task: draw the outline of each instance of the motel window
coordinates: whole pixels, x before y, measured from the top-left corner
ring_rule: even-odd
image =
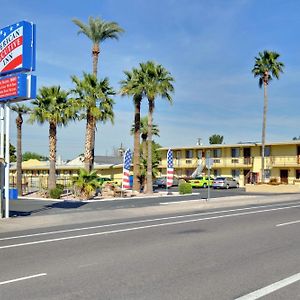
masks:
[[[296,179],[300,179],[300,170],[296,170]]]
[[[220,169],[214,169],[213,172],[215,178],[221,176],[221,174]]]
[[[264,150],[265,150],[264,153],[265,157],[269,157],[271,154],[271,150],[270,146],[266,146]]]
[[[186,158],[191,159],[193,158],[193,150],[186,150]]]
[[[175,157],[176,159],[180,159],[181,157],[181,151],[176,151],[175,153]]]
[[[220,158],[221,156],[221,149],[213,149],[213,157],[216,158]]]
[[[231,157],[236,158],[240,156],[240,149],[238,148],[232,148],[231,151]]]
[[[265,169],[264,174],[265,172],[265,179],[270,179],[271,175],[271,170],[269,169]]]
[[[232,177],[236,179],[238,179],[240,175],[240,170],[236,169],[233,169],[231,173],[232,173]]]

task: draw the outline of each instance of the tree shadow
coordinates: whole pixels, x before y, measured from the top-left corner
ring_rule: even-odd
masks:
[[[46,205],[38,209],[26,211],[14,210],[10,210],[10,217],[28,216],[53,209],[76,209],[81,207],[82,206],[87,204],[87,203],[76,201],[64,201],[62,202],[58,202],[51,204]]]

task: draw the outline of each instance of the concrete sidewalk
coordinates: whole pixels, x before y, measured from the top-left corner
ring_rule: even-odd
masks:
[[[105,222],[126,219],[131,219],[143,217],[149,217],[166,215],[171,214],[182,214],[203,211],[211,209],[235,207],[247,205],[259,205],[300,200],[300,194],[288,194],[286,195],[262,195],[256,196],[252,195],[242,196],[237,196],[217,198],[212,198],[208,201],[202,199],[196,200],[183,200],[179,202],[172,202],[172,197],[170,197],[170,202],[155,206],[132,208],[116,209],[101,211],[102,210],[92,211],[80,211],[72,213],[60,214],[53,215],[33,216],[22,217],[6,219],[0,219],[0,233],[19,231],[56,226],[79,224],[98,222]]]

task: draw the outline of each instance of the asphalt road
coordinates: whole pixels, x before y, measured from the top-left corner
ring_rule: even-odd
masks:
[[[185,215],[171,215],[160,218],[141,218],[137,221],[125,220],[121,223],[107,224],[99,223],[90,228],[85,224],[68,227],[68,231],[63,231],[64,227],[59,228],[60,232],[51,232],[53,228],[36,229],[33,236],[31,230],[18,233],[0,234],[0,259],[1,263],[0,284],[0,300],[27,299],[150,299],[217,299],[258,299],[264,295],[264,299],[300,299],[300,201],[226,209]],[[261,294],[259,298],[242,297],[256,291]]]
[[[65,213],[77,211],[82,211],[107,210],[125,208],[156,206],[162,203],[172,201],[183,201],[183,196],[167,196],[165,197],[139,198],[139,199],[134,198],[118,200],[117,201],[113,200],[102,202],[92,202],[88,203],[84,202],[72,202],[68,201],[60,202],[40,200],[15,200],[10,202],[10,216],[13,217],[36,215]],[[210,189],[210,198],[216,198],[232,196],[246,195],[245,190],[246,189],[240,188],[239,189],[219,190]],[[185,195],[184,199],[190,200],[201,199],[207,199],[208,195],[208,189],[194,189],[193,195]],[[177,191],[177,188],[172,188],[169,192]]]

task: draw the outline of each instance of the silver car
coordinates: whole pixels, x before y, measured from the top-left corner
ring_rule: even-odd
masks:
[[[227,188],[225,189],[234,188],[238,188],[239,186],[239,184],[236,179],[235,179],[231,177],[218,177],[214,179],[212,186],[214,189],[221,188]]]

